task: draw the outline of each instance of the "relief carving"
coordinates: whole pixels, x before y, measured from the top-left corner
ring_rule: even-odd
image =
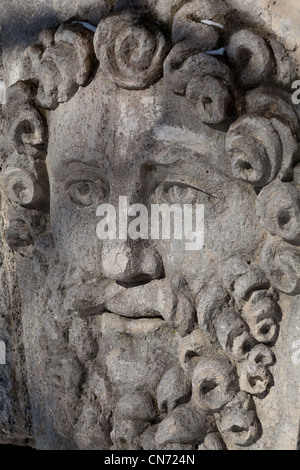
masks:
[[[265,399],[276,384],[272,371],[277,359],[274,349],[279,336],[282,318],[289,314],[280,304],[282,293],[295,297],[300,293],[300,239],[299,184],[296,163],[300,131],[299,114],[283,84],[290,65],[283,47],[275,38],[241,22],[222,0],[194,0],[176,9],[170,31],[139,10],[119,10],[102,18],[94,34],[80,23],[68,22],[40,33],[37,43],[25,49],[24,62],[29,78],[9,87],[3,112],[11,147],[2,169],[1,181],[6,223],[6,243],[14,251],[20,288],[31,399],[35,402],[32,411],[33,437],[37,448],[139,450],[215,450],[249,448],[264,436],[264,425],[256,405]],[[118,210],[119,196],[127,196],[131,204],[205,204],[205,246],[198,252],[185,251],[178,240],[97,240],[97,205],[110,202]]]

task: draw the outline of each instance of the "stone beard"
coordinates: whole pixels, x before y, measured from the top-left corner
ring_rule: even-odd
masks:
[[[298,163],[299,116],[288,89],[294,68],[282,45],[273,37],[246,25],[222,0],[194,0],[179,8],[174,17],[171,33],[151,17],[138,10],[122,10],[103,18],[94,33],[78,23],[65,23],[54,29],[41,31],[39,41],[24,52],[25,79],[9,87],[3,110],[7,132],[10,138],[1,183],[5,213],[6,259],[13,265],[8,288],[20,296],[12,307],[22,328],[21,340],[6,335],[7,349],[17,340],[17,354],[22,357],[17,378],[11,376],[12,352],[8,356],[6,383],[21,389],[24,397],[10,396],[3,383],[0,388],[8,408],[0,415],[0,442],[27,443],[40,449],[186,450],[272,448],[275,429],[281,421],[279,397],[288,373],[283,370],[288,361],[277,344],[285,342],[279,327],[294,328],[291,314],[300,291],[300,241],[299,196],[300,175]],[[121,196],[127,196],[129,204],[203,204],[205,208],[205,245],[201,251],[189,252],[181,240],[99,240],[96,235],[98,204],[112,204],[117,212]],[[276,407],[272,424],[267,414]],[[297,425],[288,436],[297,436]]]

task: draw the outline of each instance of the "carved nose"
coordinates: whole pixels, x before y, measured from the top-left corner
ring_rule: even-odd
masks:
[[[163,264],[160,255],[150,246],[145,247],[137,245],[135,246],[131,246],[126,243],[121,243],[117,244],[109,244],[103,247],[102,258],[102,267],[104,276],[108,278],[113,279],[121,283],[127,284],[144,284],[154,279],[157,279],[161,277],[163,273]]]

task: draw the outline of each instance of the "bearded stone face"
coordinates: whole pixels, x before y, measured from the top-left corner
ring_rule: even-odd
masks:
[[[223,31],[229,11],[222,1],[191,2],[181,8],[174,17],[172,35],[173,47],[157,25],[137,13],[122,11],[101,20],[94,36],[80,25],[63,25],[55,32],[43,31],[39,43],[26,51],[35,85],[34,91],[24,82],[12,88],[6,116],[11,118],[13,105],[22,102],[19,121],[14,117],[10,130],[16,150],[6,164],[2,185],[9,201],[7,240],[17,254],[30,396],[43,398],[32,400],[32,418],[37,448],[188,450],[251,447],[260,441],[264,429],[257,411],[274,386],[273,367],[276,361],[274,350],[282,317],[280,295],[299,295],[299,251],[298,188],[294,181],[299,120],[282,86],[279,70],[280,45],[272,38],[267,41],[253,30],[241,26]],[[99,239],[96,234],[98,205],[111,204],[119,217],[119,200],[126,196],[129,205],[142,204],[150,210],[151,204],[204,205],[204,246],[201,250],[187,251],[185,239]],[[23,275],[30,272],[30,286]]]
[[[52,231],[56,246],[62,258],[72,265],[81,268],[91,275],[126,283],[134,282],[140,276],[145,278],[145,282],[162,277],[162,270],[168,278],[183,273],[194,286],[195,292],[211,278],[217,277],[221,263],[240,253],[248,261],[253,259],[264,238],[263,230],[257,218],[255,209],[256,193],[248,184],[234,180],[231,174],[230,162],[225,150],[225,132],[205,126],[184,99],[173,94],[164,83],[159,83],[150,89],[134,92],[118,88],[100,72],[89,86],[80,90],[71,101],[50,113],[49,122],[50,135],[47,162],[50,184],[50,215]],[[191,202],[205,205],[205,247],[192,255],[185,249],[184,241],[172,240],[117,240],[101,242],[96,236],[97,223],[96,210],[100,203],[114,204],[118,217],[119,198],[127,195],[129,204],[144,204],[150,209],[151,203],[186,204]],[[118,267],[118,259],[123,257],[127,261]]]

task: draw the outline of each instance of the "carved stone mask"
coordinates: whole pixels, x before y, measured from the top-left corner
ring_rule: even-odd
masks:
[[[222,0],[194,0],[177,9],[170,32],[142,9],[118,11],[103,18],[94,33],[78,23],[66,22],[57,28],[42,31],[37,43],[26,49],[23,62],[27,77],[8,88],[4,116],[11,144],[1,177],[7,223],[6,240],[15,253],[27,372],[27,392],[31,400],[30,423],[22,432],[8,429],[6,438],[20,442],[30,438],[38,448],[163,450],[234,449],[258,445],[264,434],[264,423],[257,410],[276,384],[272,372],[284,308],[290,297],[300,295],[299,173],[297,166],[299,114],[287,91],[294,68],[282,45],[276,39],[242,23]],[[118,239],[100,241],[96,234],[98,204],[113,204],[119,217],[119,200],[126,195],[129,204],[204,205],[204,247],[197,251],[186,250],[184,240]]]

